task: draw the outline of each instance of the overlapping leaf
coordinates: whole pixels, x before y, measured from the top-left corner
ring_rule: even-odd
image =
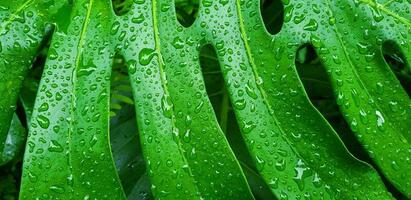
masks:
[[[268,34],[258,13],[260,2],[240,0],[201,1],[199,16],[191,27],[185,28],[177,22],[173,1],[161,0],[130,0],[131,10],[122,16],[115,16],[109,1],[83,0],[55,4],[51,1],[32,1],[1,4],[3,24],[0,28],[3,62],[0,67],[1,86],[0,93],[11,97],[0,101],[1,116],[0,141],[4,141],[10,123],[21,82],[45,34],[41,32],[47,22],[56,22],[56,27],[32,117],[25,157],[21,199],[48,198],[76,199],[81,198],[125,198],[113,162],[108,138],[109,100],[109,89],[112,58],[117,53],[123,55],[127,63],[134,95],[140,137],[154,196],[159,199],[216,199],[253,199],[242,171],[220,127],[207,94],[199,61],[200,48],[211,43],[216,49],[228,92],[241,132],[258,171],[270,188],[272,193],[279,198],[346,199],[391,199],[377,172],[367,164],[356,159],[347,150],[333,129],[308,99],[295,67],[296,52],[303,45],[312,44],[329,74],[338,104],[356,137],[366,150],[384,176],[405,196],[410,197],[410,135],[411,101],[384,59],[381,48],[385,42],[397,43],[408,62],[410,58],[410,1],[372,1],[365,0],[343,1],[320,0],[312,1],[284,1],[284,25],[276,36]],[[7,65],[17,69],[9,75]],[[58,10],[68,12],[53,15]]]

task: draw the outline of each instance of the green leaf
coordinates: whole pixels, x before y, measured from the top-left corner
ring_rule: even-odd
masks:
[[[270,189],[257,171],[241,135],[240,130],[236,121],[232,106],[229,100],[221,70],[218,62],[216,53],[211,45],[203,46],[200,52],[200,63],[208,95],[212,104],[221,128],[226,135],[226,137],[238,160],[246,176],[253,194],[256,199],[275,199],[275,198]]]
[[[9,162],[19,155],[24,144],[25,139],[26,135],[26,130],[22,125],[20,121],[17,116],[14,113],[6,139],[5,144],[3,149],[1,149],[2,154],[0,154],[0,166],[1,166]]]
[[[113,155],[118,171],[119,176],[122,181],[124,191],[129,199],[146,199],[151,197],[150,188],[150,183],[147,175],[139,138],[138,131],[136,125],[136,120],[134,116],[134,112],[129,112],[133,110],[131,107],[123,107],[119,114],[117,119],[112,119],[110,132]],[[131,115],[127,114],[131,113]]]
[[[143,150],[146,161],[154,197],[160,199],[188,199],[211,198],[233,199],[238,198],[253,199],[238,162],[235,158],[218,124],[209,101],[204,90],[194,90],[202,85],[193,81],[194,74],[188,74],[178,70],[187,70],[185,66],[199,66],[198,62],[189,61],[181,63],[171,59],[167,53],[170,43],[163,40],[161,31],[165,28],[160,21],[164,17],[156,15],[166,8],[170,9],[173,5],[162,5],[166,2],[147,1],[144,3],[135,5],[131,11],[122,17],[120,27],[129,24],[130,28],[118,30],[118,39],[124,31],[128,37],[133,35],[132,30],[141,30],[143,40],[124,39],[127,48],[120,51],[128,63],[137,63],[137,67],[129,64],[129,70],[134,97]],[[145,21],[140,24],[132,23],[132,19],[140,16],[144,16]],[[198,53],[194,45],[187,52]],[[145,23],[153,24],[148,27]],[[185,77],[181,77],[184,73]]]
[[[359,142],[366,150],[383,176],[407,197],[411,198],[410,145],[411,100],[387,63],[381,50],[387,41],[397,44],[409,72],[411,55],[409,39],[411,23],[410,1],[370,0],[336,1],[327,0],[301,1],[284,1],[284,22],[278,35],[269,35],[259,12],[261,2],[239,0],[201,1],[198,15],[195,4],[187,4],[180,8],[188,15],[176,14],[175,3],[183,5],[183,1],[155,0],[141,0],[117,2],[90,0],[64,1],[19,0],[0,2],[0,94],[4,97],[0,101],[0,153],[1,156],[22,83],[47,34],[47,23],[55,27],[47,60],[30,123],[24,160],[20,199],[116,199],[139,198],[136,192],[147,194],[147,183],[150,178],[152,193],[156,199],[253,199],[249,185],[269,185],[272,194],[280,199],[393,199],[374,168],[352,156],[334,130],[309,99],[301,79],[310,75],[299,77],[295,61],[304,63],[308,58],[296,52],[309,43],[313,46],[329,76],[331,87],[322,85],[324,90],[333,90],[338,106]],[[134,104],[147,174],[121,168],[117,174],[109,141],[109,116],[120,117],[110,107],[110,99],[117,99],[118,103]],[[211,44],[216,50],[227,92],[217,90],[207,94],[199,59],[200,48]],[[122,55],[128,66],[134,100],[119,92],[110,94],[110,85],[113,62],[116,54]],[[229,135],[239,132],[230,130],[234,117],[230,116],[229,100],[233,106],[234,114],[247,148],[241,147],[241,140],[231,140]],[[115,161],[128,161],[131,146],[124,140],[114,151],[121,152]],[[214,111],[211,103],[213,95],[223,95],[221,106]],[[133,130],[124,124],[124,132],[132,134]],[[126,173],[137,176],[128,181]],[[119,80],[126,76],[120,73]]]
[[[116,106],[115,114],[110,120],[110,141],[113,154],[113,158],[115,162],[118,174],[122,183],[123,189],[128,199],[139,199],[143,200],[148,199],[153,199],[150,189],[151,185],[148,179],[137,127],[137,121],[135,117],[134,105],[125,102],[115,98],[112,95],[110,105],[112,110],[114,105]],[[127,72],[127,67],[123,57],[117,55],[114,59],[114,64],[111,77],[111,94],[121,93],[124,96],[130,99],[132,98],[132,91]]]
[[[385,176],[403,193],[410,197],[409,186],[410,182],[407,169],[410,145],[407,140],[408,132],[410,101],[377,50],[381,47],[382,41],[394,38],[398,44],[405,44],[400,48],[408,48],[404,38],[397,30],[409,30],[409,22],[394,14],[381,5],[377,5],[373,2],[329,1],[315,1],[300,7],[293,3],[285,5],[285,23],[281,32],[275,36],[268,35],[264,28],[250,29],[262,21],[258,18],[245,20],[241,30],[251,65],[252,72],[245,73],[245,80],[256,80],[251,87],[260,92],[262,101],[254,113],[272,113],[274,120],[264,118],[255,122],[255,133],[264,130],[272,130],[292,147],[287,155],[296,153],[296,159],[288,164],[299,169],[298,164],[300,158],[328,185],[336,185],[339,195],[344,198],[351,196],[362,196],[349,189],[354,183],[359,183],[359,188],[363,187],[364,191],[372,184],[380,183],[376,187],[383,188],[377,174],[348,155],[339,141],[334,132],[310,104],[305,95],[294,68],[295,51],[307,42],[312,44],[329,72],[338,103],[346,119],[350,124],[358,139],[362,143]],[[242,17],[259,8],[256,3],[241,10]],[[241,121],[252,114],[245,111],[237,110]],[[395,112],[389,106],[390,102],[395,102],[396,108],[406,112]],[[246,135],[258,145],[258,137],[250,133]],[[266,163],[274,162],[269,158],[259,157]],[[350,177],[347,185],[339,181]],[[395,29],[389,28],[389,24],[397,24]],[[228,82],[233,81],[234,77],[228,76]],[[313,11],[307,15],[301,14],[309,10]],[[402,2],[404,6],[409,5],[409,2]],[[288,187],[279,185],[280,190]],[[269,150],[261,150],[262,155]],[[379,87],[385,84],[383,91]],[[241,100],[233,97],[233,101]],[[384,17],[383,22],[378,17]],[[292,173],[286,171],[284,175]],[[382,16],[377,16],[377,11]],[[344,173],[349,170],[350,174]]]
[[[38,88],[38,82],[35,80],[30,78],[26,78],[23,84],[20,95],[20,101],[25,113],[26,119],[27,124],[29,124],[33,110],[34,106],[34,104]]]
[[[56,30],[53,35],[44,72],[37,97],[29,130],[29,136],[24,160],[23,173],[20,196],[21,199],[43,198],[59,199],[110,198],[121,199],[125,197],[114,165],[108,140],[109,98],[109,85],[113,47],[110,43],[109,37],[111,26],[110,16],[114,14],[107,9],[111,3],[98,1],[79,1],[74,4],[73,13],[65,13],[70,21],[69,25],[64,29],[57,24]],[[95,37],[101,38],[96,42]]]
[[[0,95],[8,98],[0,98],[0,155],[2,153],[12,117],[16,108],[16,104],[20,90],[22,86],[22,82],[36,54],[38,49],[41,45],[42,40],[46,34],[46,30],[44,20],[50,17],[45,13],[39,15],[43,10],[45,5],[39,4],[35,7],[31,6],[35,3],[33,0],[29,1],[16,0],[12,2],[2,1],[0,4],[0,55]],[[56,5],[57,6],[62,3],[57,3],[49,8],[51,13]]]
[[[236,11],[237,17],[226,18],[225,12],[215,10],[211,14],[207,14],[207,7],[212,8],[212,2],[206,5],[198,20],[207,22],[209,28],[202,28],[201,23],[196,24],[193,29],[183,29],[171,19],[165,17],[173,14],[173,9],[164,9],[158,14],[158,18],[163,20],[159,25],[160,44],[163,44],[160,61],[165,62],[165,72],[174,76],[167,76],[168,83],[175,86],[169,90],[182,91],[179,98],[173,99],[175,110],[184,110],[191,106],[208,105],[204,103],[197,103],[190,91],[195,90],[200,98],[205,93],[201,82],[195,80],[202,80],[198,64],[195,60],[198,56],[197,47],[203,45],[207,41],[214,44],[217,50],[227,83],[231,98],[234,103],[238,119],[250,150],[253,155],[259,171],[271,186],[274,193],[281,197],[285,195],[294,198],[308,192],[314,199],[324,195],[328,198],[342,198],[359,197],[367,193],[368,197],[377,196],[383,196],[390,197],[376,173],[368,166],[358,161],[348,153],[335,133],[308,101],[304,93],[296,93],[297,97],[301,98],[305,101],[285,101],[272,95],[268,98],[260,80],[257,70],[274,70],[274,68],[257,68],[251,50],[258,51],[262,43],[258,43],[258,47],[251,48],[248,43],[245,27],[241,20],[240,2],[219,6],[224,10]],[[287,103],[297,110],[287,109],[282,105],[275,108],[282,108],[280,112],[275,112],[271,107],[273,102]],[[300,115],[312,119],[304,121],[297,125],[292,117]],[[224,25],[225,20],[233,22],[240,22],[240,30],[235,26]],[[268,54],[271,52],[268,48],[264,54],[254,53],[257,55],[275,57]],[[288,83],[287,87],[298,86],[298,79],[294,79],[296,83]],[[172,5],[162,2],[161,7],[172,7]],[[303,107],[299,110],[295,103],[302,103]],[[308,137],[305,144],[299,137]],[[139,55],[151,52],[143,49]],[[159,56],[158,54],[153,56],[147,55],[142,59]],[[184,108],[176,109],[180,104],[185,104]],[[287,88],[282,93],[294,92]],[[376,193],[368,193],[372,187]],[[145,60],[139,60],[142,65],[146,64]],[[221,19],[226,19],[214,21],[211,17]],[[344,173],[349,169],[351,174]],[[271,90],[279,87],[271,86]],[[218,32],[212,30],[224,29]],[[289,126],[279,126],[284,123]],[[275,115],[282,115],[280,119]],[[319,125],[313,123],[320,121]],[[145,83],[144,79],[138,79]],[[285,120],[282,124],[279,120]],[[328,167],[325,162],[330,163]]]

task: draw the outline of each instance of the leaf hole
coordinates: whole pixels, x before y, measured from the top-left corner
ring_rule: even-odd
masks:
[[[186,0],[182,1],[174,1],[175,3],[176,15],[177,19],[182,26],[186,27],[190,27],[195,21],[198,15],[199,7],[199,0]]]
[[[218,122],[238,160],[241,166],[249,184],[253,194],[256,199],[275,199],[272,195],[271,191],[262,178],[258,173],[256,168],[247,149],[247,147],[243,139],[229,98],[229,94],[225,85],[223,76],[215,49],[212,45],[204,45],[200,51],[200,63],[207,93],[217,118]]]
[[[297,52],[295,64],[300,78],[311,102],[316,108],[323,115],[340,137],[350,152],[358,158],[369,163],[371,160],[366,152],[356,138],[342,114],[337,103],[333,90],[331,82],[325,67],[323,65],[314,49],[312,45],[302,45]]]
[[[399,81],[400,83],[407,93],[410,98],[411,96],[411,67],[409,67],[409,63],[407,63],[407,61],[404,55],[399,47],[395,42],[391,41],[387,41],[383,43],[382,48],[382,53],[384,57],[384,59],[391,69]]]
[[[392,194],[399,199],[403,199],[403,195],[385,178],[380,170],[376,166],[373,160],[369,156],[366,151],[356,138],[345,119],[336,102],[336,99],[331,86],[331,82],[325,67],[323,65],[314,49],[312,45],[302,45],[297,52],[295,64],[300,78],[304,86],[304,88],[311,102],[320,112],[326,119],[337,133],[349,151],[357,158],[368,163],[374,167],[380,175],[385,185]]]
[[[270,34],[274,35],[280,32],[283,24],[284,22],[284,6],[281,0],[261,0],[260,3],[260,10],[263,21],[266,29]]]
[[[118,175],[121,181],[123,189],[128,199],[140,199],[142,196],[147,197],[152,197],[150,188],[151,186],[146,171],[146,167],[142,153],[142,149],[139,137],[131,85],[129,78],[126,61],[123,56],[116,54],[113,60],[110,89],[110,141],[113,157]]]
[[[133,1],[134,0],[112,0],[112,4],[114,11],[117,16],[121,16],[124,15],[130,11],[132,7]]]

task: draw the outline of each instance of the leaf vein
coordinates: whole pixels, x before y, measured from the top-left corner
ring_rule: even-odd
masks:
[[[155,51],[157,55],[159,71],[160,75],[161,82],[164,93],[164,95],[169,96],[169,93],[167,79],[166,75],[164,71],[164,62],[161,56],[161,49],[160,45],[161,45],[158,27],[157,10],[157,0],[152,0],[152,9],[153,25],[154,33]],[[178,135],[176,139],[179,151],[184,163],[187,164],[187,169],[190,176],[190,177],[194,177],[192,170],[188,162],[183,149],[181,141],[179,136]],[[174,105],[171,110],[172,110],[171,120],[172,130],[177,129],[175,116]],[[201,195],[197,184],[194,184],[196,192],[197,192]],[[194,182],[196,182],[195,179]]]
[[[395,18],[404,24],[408,26],[411,26],[411,21],[410,21],[405,18],[398,15],[387,8],[385,7],[389,4],[381,4],[374,2],[372,2],[368,0],[359,0],[362,2],[374,8],[374,9],[378,9],[382,11],[388,15],[393,16],[391,17]]]
[[[7,26],[17,18],[15,17],[19,15],[18,14],[29,6],[35,1],[33,0],[29,0],[27,1],[22,5],[14,12],[12,13],[10,18],[9,18],[4,22],[1,24],[0,28],[0,32],[1,32],[3,28]]]

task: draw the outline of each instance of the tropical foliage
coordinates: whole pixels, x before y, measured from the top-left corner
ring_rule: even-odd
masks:
[[[195,0],[15,0],[0,2],[0,120],[0,199],[411,199],[411,66],[411,0],[399,0]]]

